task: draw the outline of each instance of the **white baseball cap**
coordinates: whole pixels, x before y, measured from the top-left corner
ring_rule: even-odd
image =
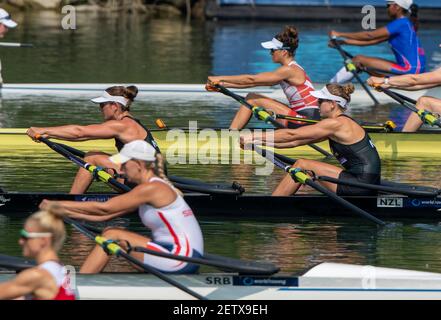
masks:
[[[17,27],[18,24],[14,21],[11,18],[10,14],[5,10],[1,8],[0,9],[0,23],[4,25],[9,28],[13,28]]]
[[[94,103],[99,104],[107,102],[115,102],[119,103],[125,107],[128,103],[129,101],[130,100],[122,96],[114,96],[109,94],[108,92],[104,91],[101,96],[90,100]]]
[[[394,3],[400,6],[401,7],[406,10],[409,10],[414,1],[410,0],[386,0],[386,2],[390,3]]]
[[[279,50],[281,49],[288,50],[291,48],[288,46],[284,46],[283,42],[282,42],[275,38],[274,37],[271,41],[263,42],[261,44],[263,48],[268,49],[274,49]]]
[[[132,159],[145,161],[152,162],[156,160],[156,152],[155,148],[144,140],[136,140],[129,143],[125,144],[118,154],[112,155],[114,156],[109,157],[110,161],[117,164],[122,164]]]
[[[320,90],[310,92],[310,94],[318,99],[321,99],[335,101],[343,108],[346,109],[348,106],[348,101],[342,97],[334,95],[330,93],[326,86],[325,86]]]

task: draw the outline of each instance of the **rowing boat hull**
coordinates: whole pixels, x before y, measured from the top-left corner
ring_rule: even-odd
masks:
[[[392,299],[396,300],[407,299],[441,299],[441,274],[398,269],[331,263],[322,263],[298,277],[286,274],[279,274],[269,277],[246,275],[212,273],[195,275],[171,275],[173,279],[209,299],[221,300],[225,299],[260,300],[365,300],[378,299],[385,300]],[[172,300],[193,299],[189,295],[149,274],[143,274],[111,273],[113,274],[78,275],[70,282],[76,285],[77,296],[81,299],[122,299],[133,300],[137,299]],[[0,275],[0,282],[12,278],[14,274]]]
[[[4,84],[1,89],[2,97],[15,99],[20,96],[27,95],[51,95],[67,97],[81,96],[81,98],[86,100],[100,93],[107,88],[116,84],[94,83],[23,83],[19,84]],[[193,99],[230,99],[221,94],[206,91],[204,84],[136,84],[139,90],[137,100],[144,101],[151,101],[151,99],[156,97],[162,99],[165,97],[183,97]],[[253,92],[262,94],[278,100],[285,101],[286,97],[278,85],[273,87],[261,87],[242,89],[232,89],[233,92],[243,95]],[[364,90],[357,84],[355,92],[351,95],[352,105],[372,105],[372,100]],[[406,95],[414,99],[426,94],[435,95],[439,93],[436,88],[431,90],[410,91],[396,91]],[[371,90],[373,94],[380,103],[390,103],[394,101],[384,94]],[[324,86],[324,83],[314,83],[315,88],[320,88]]]
[[[167,158],[193,154],[214,156],[215,155],[230,155],[233,150],[240,152],[237,136],[229,139],[224,138],[218,129],[205,129],[201,132],[205,135],[198,134],[190,135],[187,130],[152,130],[153,135]],[[377,149],[382,157],[393,158],[412,156],[441,158],[441,130],[428,130],[415,133],[403,133],[399,132],[387,133],[371,132],[370,135]],[[5,156],[8,152],[16,155],[18,152],[32,154],[52,152],[46,145],[33,142],[25,133],[27,129],[1,128],[0,133],[0,149]],[[108,152],[115,152],[114,140],[92,140],[80,142],[62,142],[83,150],[102,150]],[[296,148],[284,149],[276,149],[278,153],[291,157],[318,156],[317,152],[307,146],[301,146]],[[329,152],[328,141],[316,144]]]
[[[249,218],[306,218],[315,216],[324,218],[333,217],[356,217],[353,212],[333,202],[330,198],[320,195],[302,195],[287,197],[274,197],[263,195],[244,194],[240,196],[230,195],[185,194],[185,199],[198,217]],[[380,218],[391,219],[412,219],[420,222],[422,219],[441,220],[441,197],[433,198],[419,198],[390,195],[378,195],[380,196],[346,197],[344,198],[359,207]],[[0,215],[13,216],[23,216],[37,210],[39,203],[44,199],[83,201],[106,201],[116,194],[94,194],[72,195],[61,193],[0,193]]]

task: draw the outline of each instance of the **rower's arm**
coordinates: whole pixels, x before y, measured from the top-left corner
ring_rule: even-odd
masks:
[[[210,77],[207,79],[213,82],[218,83],[226,87],[233,88],[247,88],[257,86],[270,86],[275,85],[286,79],[292,77],[292,73],[291,73],[293,69],[286,66],[283,66],[271,72],[265,72],[253,75],[249,74],[240,75],[232,76],[222,76]]]
[[[119,121],[111,120],[112,121],[107,121],[101,124],[96,124],[84,126],[76,125],[67,125],[63,126],[42,128],[34,127],[29,128],[27,133],[31,138],[35,138],[35,134],[39,134],[46,138],[52,138],[71,141],[81,141],[97,139],[109,139],[117,137],[125,129],[125,125]]]
[[[430,72],[419,74],[410,74],[406,75],[394,76],[389,78],[389,86],[395,88],[403,89],[407,90],[412,91],[431,88],[436,87],[441,85],[441,68]]]
[[[0,300],[7,300],[14,299],[25,296],[32,293],[40,287],[42,283],[42,281],[46,281],[47,279],[43,273],[39,269],[33,268],[21,272],[13,279],[9,281],[0,284]]]
[[[375,40],[379,40],[384,41],[389,38],[389,33],[386,27],[381,28],[369,31],[364,31],[351,33],[339,32],[335,32],[332,34],[338,37],[342,37],[347,39],[360,41],[365,42],[373,41]]]
[[[70,201],[49,201],[45,200],[40,204],[40,208],[50,210],[57,214],[64,215],[74,218],[83,219],[89,221],[107,221],[134,211],[141,205],[150,202],[158,193],[154,186],[151,184],[146,185],[140,185],[131,190],[130,192],[116,196],[105,202],[92,201],[88,202]]]
[[[326,139],[334,133],[338,129],[340,125],[338,121],[334,119],[324,119],[316,124],[302,127],[297,129],[281,129],[277,130],[274,134],[274,141],[266,141],[266,135],[264,138],[264,142],[270,143],[273,142],[273,145],[277,148],[287,148],[296,147],[308,144],[322,141]]]
[[[344,44],[348,45],[363,46],[369,46],[377,44],[388,40],[389,37],[387,36],[383,37],[380,37],[376,39],[369,40],[365,40],[361,41],[361,40],[348,39],[344,40]]]

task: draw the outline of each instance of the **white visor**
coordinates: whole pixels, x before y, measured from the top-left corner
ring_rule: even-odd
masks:
[[[109,157],[110,161],[117,164],[122,164],[132,159],[153,162],[156,160],[156,152],[155,148],[145,141],[143,140],[136,140],[129,143],[125,144],[119,153]]]
[[[328,90],[326,86],[325,86],[320,90],[310,92],[310,94],[318,99],[328,100],[335,101],[343,108],[346,109],[348,105],[348,101],[342,97],[331,94]]]
[[[129,100],[126,98],[122,96],[113,96],[108,93],[105,90],[102,95],[99,97],[90,100],[94,103],[99,104],[109,102],[114,102],[119,103],[125,107],[126,106],[127,106]]]
[[[14,21],[11,18],[11,17],[8,12],[3,9],[0,8],[0,23],[4,25],[9,28],[13,28],[17,27],[18,24]]]
[[[406,10],[409,10],[414,1],[411,0],[386,0],[387,3],[394,3]]]
[[[268,49],[285,49],[287,50],[291,48],[287,47],[284,47],[284,44],[280,41],[275,38],[274,37],[271,41],[263,42],[261,44],[263,48]]]

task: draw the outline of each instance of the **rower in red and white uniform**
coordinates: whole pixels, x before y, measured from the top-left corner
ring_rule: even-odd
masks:
[[[246,99],[251,105],[263,107],[268,110],[279,114],[312,119],[316,120],[320,119],[320,114],[317,99],[310,94],[314,89],[311,81],[304,69],[295,61],[295,54],[299,42],[297,29],[292,26],[286,26],[284,30],[274,37],[271,41],[263,42],[262,46],[266,49],[270,50],[273,62],[281,64],[281,67],[271,72],[265,72],[253,75],[248,74],[232,76],[209,76],[206,87],[210,91],[216,91],[214,85],[219,84],[228,88],[249,88],[259,86],[270,86],[279,84],[284,92],[288,101],[288,105],[260,94],[252,93],[248,94]],[[230,125],[230,129],[235,129],[239,130],[246,126],[250,119],[252,114],[251,110],[245,106],[241,106]],[[290,124],[296,126],[300,125],[303,123],[291,121],[279,120],[284,125]]]
[[[28,218],[24,226],[20,233],[20,238],[19,242],[23,249],[23,255],[36,260],[37,266],[20,272],[14,279],[4,283],[0,283],[0,299],[17,299],[22,298],[38,300],[75,300],[75,295],[70,289],[66,280],[66,271],[64,266],[60,264],[57,253],[62,247],[65,237],[65,230],[63,221],[53,213],[48,211],[39,211]]]
[[[49,208],[58,214],[88,221],[105,221],[128,214],[137,209],[143,224],[153,233],[151,238],[119,228],[109,228],[104,231],[103,237],[119,242],[122,247],[128,249],[127,242],[133,247],[143,247],[176,255],[191,257],[202,257],[204,248],[202,232],[195,216],[179,191],[175,189],[164,174],[160,166],[162,162],[158,160],[156,150],[144,140],[136,140],[127,144],[121,149],[120,153],[110,157],[110,161],[121,165],[121,170],[129,181],[138,185],[129,192],[115,197],[105,202],[49,201],[45,199],[39,207],[44,208]],[[163,272],[170,273],[195,273],[199,266],[170,259],[163,258],[129,250],[130,254],[137,259]],[[81,273],[97,273],[103,270],[109,261],[109,257],[100,246],[96,246],[86,260],[80,270]]]

